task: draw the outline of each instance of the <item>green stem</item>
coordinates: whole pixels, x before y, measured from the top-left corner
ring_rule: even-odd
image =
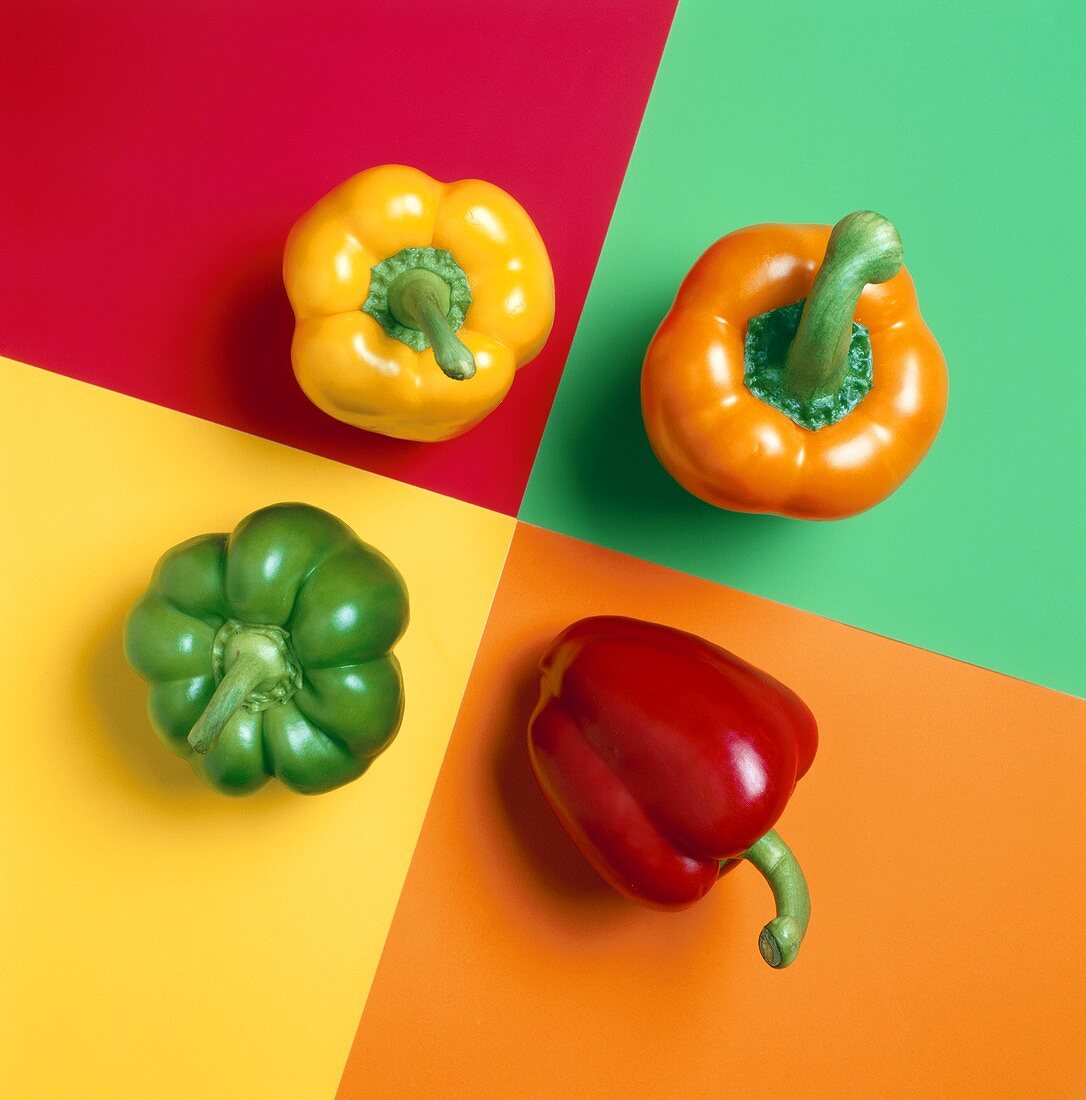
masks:
[[[759,949],[763,958],[771,967],[782,968],[791,964],[795,959],[810,919],[810,898],[804,875],[795,856],[774,830],[770,830],[741,856],[753,864],[769,882],[775,900],[777,916],[764,927],[759,937]]]
[[[785,358],[785,387],[803,402],[820,395],[836,393],[845,379],[854,313],[865,285],[885,282],[897,273],[903,262],[902,245],[896,229],[886,218],[869,211],[858,211],[843,218],[832,230],[823,261],[804,307],[798,329]]]
[[[269,677],[267,661],[256,654],[241,654],[228,668],[219,683],[208,705],[189,733],[188,742],[195,752],[204,755],[213,750],[225,725],[252,692]]]
[[[470,379],[476,372],[475,358],[450,326],[446,317],[450,304],[450,291],[448,285],[440,276],[423,268],[416,268],[405,272],[394,280],[388,291],[388,306],[395,319],[401,324],[424,333],[430,344],[439,367],[450,378],[456,380]]]

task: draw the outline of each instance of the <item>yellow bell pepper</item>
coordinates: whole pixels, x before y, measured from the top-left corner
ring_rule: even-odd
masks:
[[[387,164],[361,172],[327,194],[293,226],[284,251],[284,282],[296,319],[291,358],[299,384],[310,400],[331,416],[364,429],[399,438],[424,441],[446,440],[471,428],[499,405],[511,386],[516,369],[536,356],[548,337],[554,317],[554,278],[545,245],[527,213],[512,197],[491,183],[470,179],[444,185],[415,168]]]

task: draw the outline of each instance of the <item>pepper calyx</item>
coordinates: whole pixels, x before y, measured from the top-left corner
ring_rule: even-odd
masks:
[[[388,335],[417,351],[432,348],[435,361],[445,375],[456,382],[473,378],[477,369],[473,353],[456,335],[473,300],[467,277],[448,251],[427,247],[404,249],[376,265],[371,271],[371,290],[361,309],[376,320]]]
[[[230,618],[216,633],[212,653],[212,666],[216,681],[216,688],[206,708],[189,733],[188,740],[192,750],[204,756],[213,750],[225,726],[240,709],[258,713],[290,699],[302,687],[302,670],[294,655],[286,632],[276,626],[244,623]]]
[[[853,321],[844,375],[838,387],[827,392],[817,392],[806,398],[798,395],[790,385],[786,364],[788,352],[798,330],[806,299],[752,317],[748,323],[744,346],[744,384],[751,393],[789,418],[800,427],[813,431],[835,424],[855,408],[871,389],[873,384],[873,362],[869,333],[865,326]]]
[[[242,704],[249,711],[258,712],[292,697],[302,687],[302,671],[291,646],[287,632],[275,626],[260,624],[248,624],[229,618],[217,632],[213,643],[212,663],[217,683],[221,682],[229,668],[245,653],[260,659],[267,674],[264,681],[249,693]]]

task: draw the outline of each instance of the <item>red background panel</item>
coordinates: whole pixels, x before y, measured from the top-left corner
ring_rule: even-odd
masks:
[[[378,2],[141,4],[74,2],[9,4],[0,19],[0,257],[0,353],[512,514],[518,506],[602,242],[673,13],[674,0],[641,0],[634,11],[620,0],[581,2]],[[282,243],[293,221],[328,189],[358,170],[387,161],[412,164],[441,179],[482,176],[512,192],[534,218],[550,249],[558,289],[556,325],[543,355],[521,373],[503,407],[467,435],[447,443],[420,445],[373,436],[330,419],[309,404],[296,386],[288,361],[292,318],[279,278]]]

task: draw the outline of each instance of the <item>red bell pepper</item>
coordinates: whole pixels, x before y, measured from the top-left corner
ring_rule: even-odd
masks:
[[[772,967],[785,967],[794,960],[811,915],[807,886],[795,857],[773,830],[799,778],[807,772],[817,748],[817,727],[811,711],[790,689],[731,653],[696,636],[668,627],[620,617],[596,617],[575,622],[555,639],[541,660],[541,692],[527,734],[533,769],[548,802],[582,853],[605,880],[630,899],[655,908],[680,909],[700,899],[720,876],[745,858],[767,878],[774,894],[778,915],[761,932],[758,948]]]

